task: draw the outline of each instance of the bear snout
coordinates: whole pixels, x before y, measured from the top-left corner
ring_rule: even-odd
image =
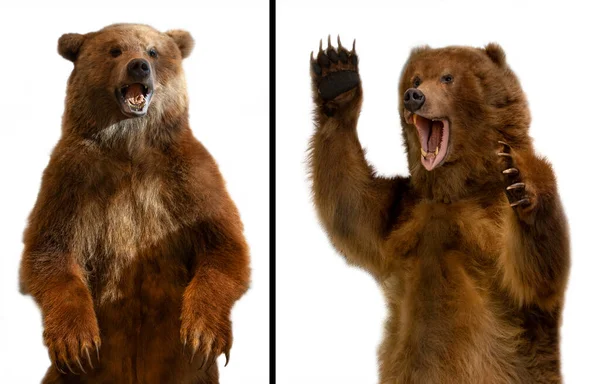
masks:
[[[127,68],[127,72],[131,78],[135,81],[142,81],[147,80],[151,73],[151,68],[149,62],[144,59],[133,59],[128,63]]]
[[[415,112],[420,109],[423,105],[425,101],[425,96],[421,90],[414,88],[409,88],[404,95],[404,102],[405,108],[411,112]]]

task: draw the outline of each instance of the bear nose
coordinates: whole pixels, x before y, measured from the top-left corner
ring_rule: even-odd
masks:
[[[144,80],[148,78],[150,74],[150,65],[147,60],[141,59],[134,59],[129,62],[127,68],[128,74],[135,80]]]
[[[404,103],[405,107],[411,112],[415,112],[421,108],[425,101],[425,96],[422,91],[415,88],[409,88],[404,95]]]

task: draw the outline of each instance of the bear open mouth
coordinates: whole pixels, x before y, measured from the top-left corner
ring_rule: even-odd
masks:
[[[449,121],[446,119],[429,119],[413,113],[412,123],[416,126],[421,146],[421,161],[426,170],[430,171],[442,164],[448,151],[449,133]]]
[[[116,90],[116,95],[123,113],[128,116],[142,116],[146,114],[152,98],[153,91],[152,84],[133,83],[133,84],[126,85]]]

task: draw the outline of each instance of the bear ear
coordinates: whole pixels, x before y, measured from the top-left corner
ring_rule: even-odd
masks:
[[[85,35],[78,34],[74,33],[68,33],[61,36],[58,41],[58,52],[61,56],[70,61],[75,62],[79,53],[80,48],[82,44],[85,39]]]
[[[191,53],[194,46],[194,41],[190,33],[184,30],[170,30],[165,33],[173,39],[179,48],[181,52],[182,58],[187,58]]]
[[[411,49],[410,56],[412,56],[420,53],[431,49],[429,45],[420,45],[422,46],[417,46]]]
[[[490,59],[496,64],[501,67],[506,66],[506,56],[503,50],[499,44],[495,43],[489,43],[485,48],[485,52]]]

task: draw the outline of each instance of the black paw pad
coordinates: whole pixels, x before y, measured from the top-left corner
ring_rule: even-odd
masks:
[[[322,70],[320,66],[316,63],[312,63],[312,68],[314,73],[319,76],[322,74]]]
[[[352,89],[358,86],[360,80],[357,72],[351,71],[338,71],[330,74],[322,79],[319,84],[318,87],[321,98],[326,101],[333,99],[339,95]]]
[[[339,54],[339,58],[342,63],[347,64],[348,62],[348,55],[345,50],[342,50]]]
[[[322,54],[319,54],[317,58],[317,61],[320,66],[325,68],[329,68],[331,64],[331,63],[327,56]]]
[[[330,60],[334,63],[338,63],[339,59],[339,57],[335,50],[333,48],[329,48],[331,49],[328,49],[327,54]]]

